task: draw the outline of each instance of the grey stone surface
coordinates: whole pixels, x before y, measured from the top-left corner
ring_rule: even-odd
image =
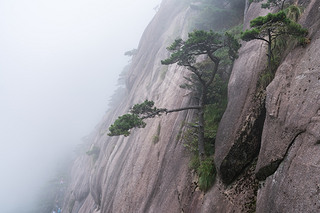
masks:
[[[318,9],[320,5],[320,1],[310,1],[305,5],[306,9],[300,22],[309,29],[311,42],[305,48],[299,47],[290,52],[279,68],[273,82],[268,86],[266,103],[267,115],[263,131],[262,144],[256,170],[258,178],[265,181],[258,193],[257,212],[320,212],[319,196],[320,150],[319,142],[320,136],[320,70],[320,42],[319,33],[320,25]]]
[[[261,98],[257,98],[258,91],[257,84],[260,75],[266,68],[266,63],[267,59],[266,52],[266,45],[264,41],[254,40],[249,42],[243,42],[239,52],[239,58],[235,61],[228,87],[228,106],[220,122],[216,140],[215,162],[219,175],[225,183],[231,183],[253,159],[257,155],[260,145],[260,137],[264,116],[263,100],[261,103]],[[252,3],[247,11],[244,26],[248,26],[248,22],[252,19],[260,15],[265,15],[269,10],[261,10],[260,4]]]
[[[181,121],[192,119],[194,112],[182,112],[147,121],[147,128],[134,130],[129,137],[107,137],[107,130],[110,124],[119,115],[127,112],[133,104],[143,101],[147,98],[155,101],[158,107],[176,108],[189,105],[191,101],[186,91],[179,87],[187,71],[174,65],[166,68],[160,65],[160,60],[169,56],[165,48],[178,36],[186,36],[188,29],[188,18],[190,11],[179,5],[172,5],[180,1],[166,0],[153,20],[147,28],[139,44],[138,53],[134,58],[127,83],[128,89],[126,98],[118,108],[105,115],[90,139],[90,143],[100,148],[100,154],[96,161],[85,154],[76,159],[72,171],[71,182],[67,191],[63,212],[68,213],[168,212],[172,213],[191,212],[249,212],[257,207],[257,212],[319,212],[320,183],[319,181],[320,145],[320,41],[319,36],[320,16],[318,11],[320,0],[295,1],[305,7],[305,13],[300,22],[310,30],[311,42],[306,48],[298,48],[291,52],[281,64],[274,80],[267,89],[266,110],[266,120],[262,124],[261,95],[257,89],[259,74],[266,68],[266,48],[264,43],[257,41],[243,43],[233,69],[229,84],[229,103],[220,125],[216,143],[215,161],[219,175],[215,184],[207,193],[198,191],[194,176],[188,167],[189,156],[182,144],[176,137],[180,131]],[[269,11],[260,9],[260,4],[251,4],[246,13],[244,26],[248,27],[249,21],[259,15],[264,15]],[[152,139],[157,132],[159,123],[161,127],[159,143],[153,144]],[[261,130],[257,127],[264,124],[260,151],[257,166],[255,164],[260,145]],[[254,171],[264,182],[260,183],[261,187],[256,198],[258,186]]]
[[[179,87],[184,81],[183,77],[189,72],[176,65],[168,66],[161,65],[160,61],[168,56],[167,46],[178,36],[187,36],[190,12],[184,5],[184,1],[164,1],[160,9],[143,34],[138,49],[138,53],[134,56],[127,83],[128,93],[121,105],[116,109],[105,116],[99,125],[91,143],[100,148],[99,158],[95,162],[88,156],[80,157],[75,161],[72,182],[69,188],[63,210],[68,213],[71,205],[72,212],[84,212],[88,213],[95,212],[107,213],[130,212],[191,212],[199,207],[200,192],[193,192],[196,187],[192,182],[194,178],[188,167],[189,156],[181,141],[176,139],[181,127],[181,121],[187,121],[193,117],[194,111],[176,113],[148,120],[146,128],[133,130],[129,137],[111,137],[107,136],[109,125],[121,114],[125,113],[135,104],[147,99],[155,101],[157,107],[165,107],[169,109],[184,107],[190,105],[190,98],[187,91]],[[159,125],[161,126],[159,141],[155,145],[152,141],[158,130]]]
[[[320,40],[316,37],[311,37],[312,41],[306,48],[298,47],[289,54],[280,66],[272,83],[268,86],[267,91],[266,108],[267,110],[266,119],[263,131],[262,142],[257,168],[258,178],[263,179],[274,172],[277,166],[283,158],[291,144],[298,135],[306,131],[312,119],[317,113],[320,107],[319,96],[320,98],[320,60],[319,62],[320,54]],[[273,161],[277,162],[272,166]]]

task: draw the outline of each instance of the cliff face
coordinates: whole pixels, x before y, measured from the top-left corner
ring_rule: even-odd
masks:
[[[276,76],[272,83],[268,86],[266,103],[267,113],[263,131],[261,148],[256,170],[259,178],[266,181],[258,194],[258,208],[259,212],[268,212],[266,211],[278,212],[285,208],[287,212],[320,212],[319,195],[320,154],[319,156],[320,122],[320,41],[320,17],[319,13],[320,1],[310,1],[310,4],[304,4],[305,8],[305,12],[301,20],[301,24],[309,28],[311,43],[305,48],[296,48],[287,56],[277,71]],[[299,3],[306,3],[304,0]]]
[[[142,36],[137,55],[134,56],[127,81],[128,93],[119,107],[105,115],[91,140],[91,148],[96,147],[99,151],[95,158],[85,154],[77,158],[72,169],[72,176],[62,212],[82,213],[137,212],[245,212],[256,210],[260,212],[318,212],[320,207],[318,200],[320,189],[319,174],[320,150],[320,73],[320,17],[319,12],[320,2],[316,0],[296,1],[305,8],[300,21],[303,26],[309,28],[311,43],[304,48],[298,47],[289,53],[278,68],[275,78],[264,93],[257,88],[257,82],[266,65],[266,48],[264,43],[257,41],[243,43],[239,53],[239,57],[235,62],[229,83],[228,106],[219,126],[216,142],[215,160],[218,176],[216,183],[206,194],[198,190],[191,172],[188,167],[189,156],[181,141],[177,139],[183,121],[192,119],[194,111],[181,112],[153,119],[147,121],[147,128],[134,130],[129,137],[107,137],[108,126],[121,114],[126,113],[133,104],[141,102],[147,99],[155,101],[157,107],[176,108],[192,105],[187,91],[180,88],[188,71],[174,65],[167,67],[161,65],[159,61],[169,56],[165,48],[177,37],[185,37],[189,29],[189,21],[194,12],[183,1],[175,0],[165,0]],[[264,15],[269,12],[260,8],[260,4],[252,3],[245,11],[244,28],[248,27],[249,21],[259,15]],[[155,136],[160,137],[157,143],[152,142]],[[261,181],[260,188],[257,178]]]
[[[319,98],[320,92],[319,75],[320,71],[319,50],[319,11],[320,1],[293,1],[304,9],[300,22],[304,27],[308,28],[311,41],[306,47],[295,47],[284,59],[277,70],[275,78],[267,88],[266,94],[261,94],[257,87],[258,74],[264,69],[265,61],[265,45],[256,41],[247,42],[241,47],[239,59],[235,63],[229,84],[229,100],[228,107],[220,124],[216,145],[216,154],[215,158],[218,171],[223,182],[231,183],[230,188],[239,187],[240,181],[245,173],[255,170],[254,174],[260,181],[256,206],[256,212],[319,212],[319,204],[317,200],[319,193],[319,182],[318,178],[319,172]],[[247,26],[246,20],[253,19],[252,15],[264,15],[265,11],[257,8],[255,4],[251,4],[247,11],[244,26]],[[236,203],[244,196],[240,195],[235,198]],[[245,187],[241,192],[248,193]],[[261,102],[266,96],[265,104]],[[255,166],[256,156],[258,160]]]
[[[169,109],[187,106],[191,103],[186,91],[179,87],[184,81],[183,76],[188,72],[174,65],[169,67],[161,65],[160,61],[169,56],[166,47],[177,37],[186,36],[188,29],[188,22],[191,12],[183,1],[168,1],[163,1],[160,9],[142,36],[137,53],[133,58],[127,82],[128,93],[119,107],[104,117],[91,143],[100,150],[98,158],[95,162],[91,156],[85,155],[78,158],[74,164],[71,183],[67,193],[63,210],[65,212],[81,213],[96,212],[180,212],[184,209],[191,211],[190,203],[196,203],[193,193],[192,176],[188,168],[189,157],[183,146],[181,141],[176,139],[181,127],[181,122],[192,117],[193,112],[186,112],[176,113],[158,118],[147,120],[147,128],[134,130],[129,137],[111,137],[107,136],[109,126],[120,114],[127,113],[130,107],[147,99],[155,101],[157,107],[165,107]],[[159,136],[159,141],[155,144],[152,138]]]

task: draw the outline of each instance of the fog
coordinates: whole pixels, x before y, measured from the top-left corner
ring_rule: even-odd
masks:
[[[156,12],[154,8],[160,4],[160,0],[119,0],[115,1],[103,0],[0,0],[0,141],[1,145],[0,154],[0,213],[27,213],[35,203],[41,187],[53,177],[57,166],[65,157],[71,153],[77,143],[81,143],[81,138],[89,134],[102,117],[107,109],[108,100],[115,89],[118,76],[122,69],[127,63],[129,59],[123,53],[137,47],[143,31]]]

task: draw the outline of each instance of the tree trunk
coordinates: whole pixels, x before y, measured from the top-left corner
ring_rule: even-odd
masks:
[[[202,86],[202,89],[199,102],[199,112],[198,110],[199,116],[199,126],[198,141],[199,159],[201,163],[204,160],[205,156],[205,152],[204,135],[204,124],[205,126],[204,112],[206,93],[207,88],[204,86]]]
[[[272,63],[271,65],[272,61],[271,60],[273,56],[272,55],[272,47],[271,45],[272,39],[270,30],[268,30],[268,40],[269,38],[268,47],[268,63],[269,71],[272,72]]]

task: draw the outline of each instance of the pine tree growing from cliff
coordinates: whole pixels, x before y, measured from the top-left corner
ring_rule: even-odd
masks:
[[[199,85],[198,89],[199,94],[198,113],[198,143],[199,159],[203,160],[205,155],[204,134],[204,124],[205,126],[204,114],[205,106],[207,102],[208,90],[214,80],[219,68],[219,64],[222,59],[216,54],[223,49],[228,51],[228,55],[233,61],[237,56],[237,52],[240,47],[239,43],[228,33],[224,35],[210,31],[195,31],[188,34],[188,39],[185,41],[181,39],[177,39],[167,48],[171,54],[169,58],[161,61],[162,64],[167,65],[176,63],[180,66],[186,67],[195,77]],[[202,68],[201,64],[197,60],[201,55],[209,58],[214,64],[213,70],[208,71]]]
[[[121,135],[128,136],[131,128],[144,128],[146,124],[143,120],[164,114],[186,110],[194,109],[198,110],[199,121],[198,128],[198,144],[199,156],[201,160],[204,159],[205,150],[204,149],[204,127],[205,123],[204,118],[204,109],[207,102],[208,90],[214,80],[219,68],[219,64],[222,59],[218,56],[219,51],[226,51],[229,58],[233,61],[237,56],[237,52],[240,47],[239,43],[229,34],[222,35],[211,31],[195,31],[188,34],[188,39],[185,41],[181,39],[177,39],[167,48],[171,53],[170,57],[161,61],[162,64],[167,65],[176,63],[180,66],[184,66],[194,75],[198,85],[199,101],[198,105],[188,107],[169,110],[165,108],[158,108],[154,107],[154,102],[146,100],[145,102],[133,106],[129,113],[121,116],[110,126],[108,135],[111,136]],[[204,56],[209,58],[214,64],[213,69],[209,71],[204,69],[198,61],[198,56]]]
[[[193,109],[197,109],[200,107],[196,106],[192,106],[188,107],[169,110],[165,108],[158,108],[154,106],[154,102],[152,101],[146,100],[142,103],[138,104],[136,104],[130,109],[129,113],[123,115],[118,117],[118,119],[109,127],[109,131],[108,135],[111,136],[121,136],[119,135],[129,136],[130,134],[130,130],[134,128],[144,128],[147,124],[143,121],[148,118],[153,118],[157,116],[161,116],[162,114],[166,114],[180,111]]]
[[[289,39],[298,39],[303,43],[305,40],[305,38],[308,33],[307,29],[305,29],[299,24],[286,17],[285,11],[281,11],[274,14],[269,13],[268,15],[264,16],[260,16],[250,21],[250,25],[251,29],[248,29],[242,33],[241,38],[243,41],[260,40],[265,41],[268,45],[268,54],[267,52],[268,60],[268,66],[270,71],[272,71],[272,62],[274,58],[273,51],[273,45],[278,37],[285,36]]]

